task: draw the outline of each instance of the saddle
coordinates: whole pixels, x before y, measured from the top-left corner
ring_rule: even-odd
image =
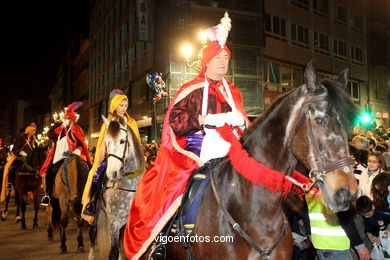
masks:
[[[181,204],[178,210],[163,233],[164,236],[186,236],[192,234],[195,229],[196,218],[197,218],[199,208],[205,189],[210,181],[210,175],[202,172],[207,172],[205,167],[202,167],[194,172],[191,176],[183,196]],[[165,259],[166,257],[165,244],[161,243],[154,244],[152,251],[150,253],[153,259]],[[190,244],[184,239],[179,239],[185,249],[186,253],[187,259],[195,259]]]
[[[178,213],[175,219],[170,232],[171,235],[184,235],[191,234],[194,230],[199,208],[203,195],[204,191],[207,186],[209,182],[209,174],[205,174],[198,170],[193,173],[187,186],[182,199],[181,205],[178,210]]]

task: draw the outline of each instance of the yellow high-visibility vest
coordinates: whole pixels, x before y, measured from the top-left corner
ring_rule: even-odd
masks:
[[[320,196],[313,197],[313,193],[308,193],[310,194],[306,194],[306,199],[308,207],[311,230],[311,239],[313,244],[316,249],[343,250],[346,250],[350,248],[350,241],[340,224],[338,218],[336,214],[325,207],[321,200]]]

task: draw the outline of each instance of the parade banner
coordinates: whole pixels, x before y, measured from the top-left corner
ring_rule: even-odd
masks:
[[[149,0],[137,0],[137,23],[138,21],[137,28],[137,39],[141,41],[149,41],[151,40],[150,33],[150,9]]]

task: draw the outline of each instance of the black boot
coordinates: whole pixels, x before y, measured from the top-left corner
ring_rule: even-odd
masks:
[[[86,206],[83,212],[83,214],[91,216],[94,216],[96,212],[96,202],[98,193],[98,189],[99,183],[97,182],[92,182],[91,189],[91,193],[90,191],[91,196],[92,196],[90,201]]]

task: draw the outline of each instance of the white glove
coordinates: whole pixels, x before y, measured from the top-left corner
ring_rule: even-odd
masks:
[[[204,125],[208,125],[212,126],[221,127],[226,123],[226,113],[221,113],[217,114],[208,114],[205,119],[204,124]]]
[[[27,155],[24,151],[20,151],[19,154],[20,155],[26,157]]]
[[[77,149],[73,151],[74,154],[80,156],[81,155],[81,151],[78,149]]]
[[[245,125],[245,120],[241,113],[237,112],[229,112],[227,113],[226,114],[226,123],[232,126],[241,126]]]
[[[70,123],[70,120],[69,119],[65,119],[62,124],[63,127],[67,127]]]

